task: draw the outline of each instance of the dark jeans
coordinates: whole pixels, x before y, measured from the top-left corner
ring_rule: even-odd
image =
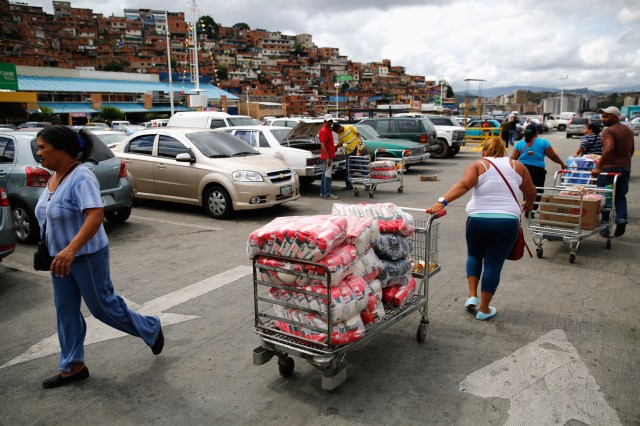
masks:
[[[346,164],[345,177],[345,186],[348,187],[352,187],[352,185],[350,179],[351,171],[350,162],[350,158],[355,155],[355,151],[352,152],[345,155]]]
[[[327,167],[327,162],[323,160],[323,172],[321,178],[320,190],[320,194],[323,198],[327,198],[331,195],[332,173],[332,168],[333,164],[329,167]]]
[[[616,213],[615,224],[623,223],[627,223],[628,219],[627,212],[627,206],[626,195],[629,189],[630,171],[630,167],[614,167],[602,169],[602,173],[620,173],[617,179],[616,185],[614,206]],[[599,175],[597,179],[597,187],[605,187],[613,184],[614,178],[613,176],[607,176]],[[602,220],[606,222],[608,221],[610,212],[607,211],[602,213]]]
[[[525,165],[529,172],[531,176],[534,185],[537,189],[538,194],[541,194],[545,191],[542,189],[538,189],[540,187],[544,187],[546,175],[547,173],[546,169],[540,167],[529,165]],[[541,196],[539,195],[536,198],[536,202],[534,205],[534,210],[537,210],[538,206],[538,202],[540,201]]]

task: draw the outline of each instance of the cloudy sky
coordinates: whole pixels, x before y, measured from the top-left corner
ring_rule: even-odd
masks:
[[[311,34],[316,45],[323,47],[336,47],[353,61],[368,62],[390,59],[393,65],[403,65],[409,74],[423,75],[437,80],[445,79],[458,91],[465,89],[464,79],[484,79],[483,88],[523,85],[570,89],[587,87],[593,91],[640,86],[640,9],[638,0],[346,0],[303,1],[299,0],[231,0],[225,1],[199,0],[199,15],[209,15],[218,23],[228,27],[243,21],[251,27],[282,32],[286,34]],[[172,12],[182,11],[188,13],[189,0],[70,0],[73,7],[90,8],[105,15],[123,16],[123,8],[167,9]],[[31,5],[43,6],[47,12],[52,12],[51,0],[22,0]]]

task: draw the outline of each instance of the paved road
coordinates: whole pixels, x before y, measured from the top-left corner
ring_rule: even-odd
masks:
[[[281,378],[275,362],[253,367],[251,352],[260,343],[253,331],[252,282],[245,247],[247,234],[279,215],[328,214],[332,203],[318,198],[316,184],[297,202],[267,211],[242,213],[230,221],[212,221],[197,208],[160,203],[141,203],[125,225],[108,228],[115,288],[143,312],[162,313],[167,346],[157,358],[139,339],[115,334],[90,320],[86,359],[92,375],[85,383],[61,389],[43,390],[39,382],[57,370],[56,328],[50,281],[46,274],[30,271],[33,247],[21,246],[0,267],[0,424],[290,424],[332,425],[355,424],[575,424],[640,424],[638,341],[640,337],[638,248],[640,205],[637,178],[632,178],[629,201],[631,224],[609,251],[598,237],[582,242],[574,264],[569,264],[567,245],[547,243],[544,257],[507,263],[494,302],[499,314],[489,322],[479,322],[462,308],[466,296],[464,224],[466,198],[454,202],[441,222],[440,253],[441,272],[431,280],[430,325],[426,344],[418,344],[414,338],[419,316],[413,314],[347,355],[348,380],[332,394],[321,390],[319,371],[298,358],[294,377]],[[374,199],[411,207],[426,207],[458,179],[464,166],[480,157],[472,144],[453,159],[433,160],[406,173],[404,194],[396,193],[396,184],[381,185]],[[563,132],[548,137],[563,158],[576,150],[578,139],[565,140]],[[343,202],[369,201],[350,192],[337,192]],[[418,175],[438,175],[438,181],[419,181]],[[553,162],[547,168],[557,170]]]

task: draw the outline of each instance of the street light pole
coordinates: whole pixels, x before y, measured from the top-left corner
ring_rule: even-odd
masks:
[[[171,116],[175,115],[174,114],[174,101],[173,88],[172,75],[171,58],[170,37],[169,28],[168,13],[165,9],[165,18],[167,51],[168,69],[169,87],[170,109]]]
[[[338,99],[340,83],[336,82],[334,85],[336,89],[336,110],[335,114],[337,118],[338,115],[338,110],[339,106]]]
[[[559,113],[561,114],[563,111],[563,85],[562,81],[567,79],[568,78],[568,74],[564,74],[566,75],[562,75],[558,78],[561,80],[561,96],[560,109]]]
[[[249,107],[249,96],[250,88],[248,85],[247,90],[247,98],[246,102],[247,108],[247,115],[250,116]]]

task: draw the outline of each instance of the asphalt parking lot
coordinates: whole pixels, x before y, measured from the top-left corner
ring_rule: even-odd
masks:
[[[478,321],[462,307],[466,296],[464,224],[466,197],[451,204],[440,222],[439,261],[443,270],[430,280],[429,328],[425,344],[417,343],[415,336],[420,315],[411,315],[350,352],[344,358],[348,366],[347,381],[333,392],[322,391],[320,371],[298,358],[292,378],[280,377],[275,360],[259,367],[252,364],[252,350],[261,343],[254,332],[252,269],[245,250],[249,233],[278,216],[329,214],[333,202],[318,199],[319,185],[315,183],[298,201],[264,211],[243,212],[224,222],[211,219],[197,207],[148,202],[137,204],[127,224],[106,227],[110,241],[112,277],[116,288],[140,312],[161,314],[166,341],[164,352],[156,358],[140,340],[114,332],[89,318],[85,354],[91,377],[78,385],[44,391],[40,381],[56,372],[58,351],[51,283],[47,274],[30,269],[33,246],[21,246],[0,265],[0,425],[36,424],[294,424],[317,425],[385,424],[497,425],[502,424],[588,424],[593,425],[640,424],[640,372],[639,342],[640,338],[638,242],[640,231],[636,225],[640,212],[639,179],[633,174],[628,197],[630,224],[625,235],[614,240],[609,251],[600,237],[585,240],[579,247],[575,263],[568,263],[569,249],[564,243],[548,242],[543,257],[507,263],[494,302],[499,314],[489,322]],[[392,202],[400,206],[422,208],[429,206],[459,178],[465,166],[480,157],[473,143],[452,159],[434,160],[411,168],[405,176],[403,194],[397,193],[397,182],[379,186],[374,199],[339,190],[343,182],[333,182],[340,202]],[[563,159],[575,151],[579,139],[565,140],[564,133],[551,133],[548,138]],[[435,181],[420,181],[420,175],[438,175]],[[557,170],[556,163],[546,163],[550,172]]]

